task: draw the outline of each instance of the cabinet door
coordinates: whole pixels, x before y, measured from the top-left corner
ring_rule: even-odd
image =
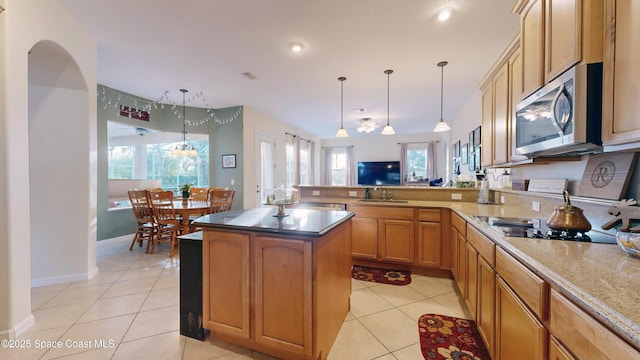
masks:
[[[478,268],[478,278],[477,311],[477,318],[476,322],[478,327],[479,332],[485,344],[490,355],[493,357],[494,353],[495,314],[495,271],[483,257],[479,255]]]
[[[466,271],[467,265],[466,266],[467,261],[466,238],[462,233],[458,232],[457,238],[458,258],[458,277],[456,277],[456,282],[458,283],[458,287],[463,297],[465,296],[466,292],[467,275]]]
[[[379,219],[379,230],[378,249],[380,260],[385,261],[413,264],[415,257],[415,244],[414,221],[402,220]]]
[[[543,0],[535,0],[530,2],[521,14],[521,43],[523,67],[523,98],[540,88],[543,84],[543,55],[544,41],[543,32],[544,28],[543,23]]]
[[[468,308],[474,320],[477,320],[476,312],[477,302],[478,280],[477,282],[478,255],[476,250],[467,240],[466,249],[466,289],[464,297]]]
[[[545,83],[551,80],[581,60],[581,37],[582,25],[581,6],[582,0],[545,0],[545,49]]]
[[[452,266],[451,270],[453,275],[454,280],[458,281],[457,280],[459,277],[459,262],[458,239],[458,232],[456,228],[452,224],[451,229],[451,244],[452,262]]]
[[[576,358],[574,357],[559,343],[555,337],[550,336],[549,345],[549,360],[576,360]]]
[[[355,258],[359,258],[375,260],[377,259],[378,238],[378,220],[374,218],[362,218],[357,216],[352,218],[352,256]]]
[[[485,88],[481,89],[482,93],[482,100],[481,145],[481,167],[492,166],[493,152],[492,154],[493,146],[493,102],[493,84],[491,81]]]
[[[419,222],[418,227],[418,248],[417,265],[437,267],[441,266],[441,224],[434,222]]]
[[[496,286],[496,337],[495,360],[503,360],[520,359],[525,360],[530,359],[534,360],[541,359],[545,359],[546,353],[546,346],[547,332],[545,328],[527,308],[524,304],[502,279],[497,275]]]
[[[509,141],[508,142],[508,151],[509,161],[516,160],[512,158],[516,155],[516,135],[515,131],[516,113],[515,109],[517,105],[521,100],[523,91],[522,84],[522,58],[520,48],[513,53],[508,62],[509,70],[508,76],[509,80],[509,113],[507,127]]]
[[[215,332],[246,339],[250,338],[250,279],[249,264],[250,260],[249,241],[249,234],[243,234],[223,232],[205,231],[203,242],[203,327]],[[217,296],[221,293],[227,296]]]
[[[304,355],[311,355],[312,347],[312,269],[311,242],[305,241],[256,236],[253,240],[254,277],[255,285],[255,341],[270,347]]]
[[[631,0],[606,1],[605,16],[604,80],[603,109],[603,143],[608,146],[640,141],[640,121],[638,121],[638,105],[640,101],[640,51],[640,43],[636,40],[640,32],[640,2]]]
[[[493,133],[492,138],[493,142],[492,159],[492,165],[505,164],[508,160],[508,125],[509,103],[508,76],[508,63],[506,63],[494,77],[493,82],[493,123],[492,127]]]

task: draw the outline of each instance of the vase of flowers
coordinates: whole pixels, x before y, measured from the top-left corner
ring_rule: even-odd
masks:
[[[186,183],[179,186],[179,190],[181,193],[183,202],[187,202],[190,195],[190,189],[192,185],[190,183]]]

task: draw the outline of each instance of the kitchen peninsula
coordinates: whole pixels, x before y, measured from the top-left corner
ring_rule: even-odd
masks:
[[[213,214],[199,218],[194,225],[203,228],[203,327],[210,330],[211,336],[278,357],[290,359],[325,359],[337,335],[350,308],[349,301],[351,290],[351,219],[355,214],[345,211],[326,211],[302,209],[288,209],[285,217],[276,217],[277,208],[257,208],[243,211],[236,211]]]

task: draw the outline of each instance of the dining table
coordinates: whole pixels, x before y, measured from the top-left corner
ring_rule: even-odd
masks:
[[[182,226],[182,233],[185,234],[189,233],[189,220],[190,215],[206,214],[210,212],[210,206],[209,202],[188,200],[189,201],[178,200],[174,200],[173,203],[174,209],[177,215],[178,215],[183,219]]]

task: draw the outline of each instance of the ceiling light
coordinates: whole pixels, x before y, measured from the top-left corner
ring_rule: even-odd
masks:
[[[449,63],[446,61],[442,61],[437,64],[437,66],[441,67],[441,107],[440,105],[441,118],[434,129],[434,132],[445,132],[450,130],[450,128],[447,124],[443,119],[443,75],[444,67]]]
[[[381,133],[383,135],[391,135],[396,134],[394,130],[391,126],[389,120],[389,75],[394,72],[392,71],[394,70],[385,70],[384,73],[387,74],[388,79],[387,94],[387,124],[383,129]]]
[[[290,50],[296,53],[298,53],[302,51],[304,47],[302,43],[298,42],[293,42],[288,45]]]
[[[437,14],[437,17],[440,22],[444,22],[448,20],[451,16],[453,14],[454,10],[453,8],[443,8],[445,9],[441,9]]]
[[[377,127],[377,123],[373,121],[369,121],[372,119],[367,117],[366,118],[362,118],[360,125],[357,129],[358,132],[368,134],[374,131]]]
[[[343,84],[345,79],[346,81],[346,77],[339,77],[338,80],[340,81],[341,85],[341,126],[336,135],[336,137],[342,138],[344,137],[348,137],[348,132],[344,129],[343,124]]]
[[[197,157],[199,154],[195,149],[193,145],[188,145],[187,142],[186,119],[186,93],[189,91],[185,89],[179,89],[183,94],[183,107],[182,116],[183,122],[182,143],[177,145],[172,151],[171,154],[177,156],[182,156]]]

